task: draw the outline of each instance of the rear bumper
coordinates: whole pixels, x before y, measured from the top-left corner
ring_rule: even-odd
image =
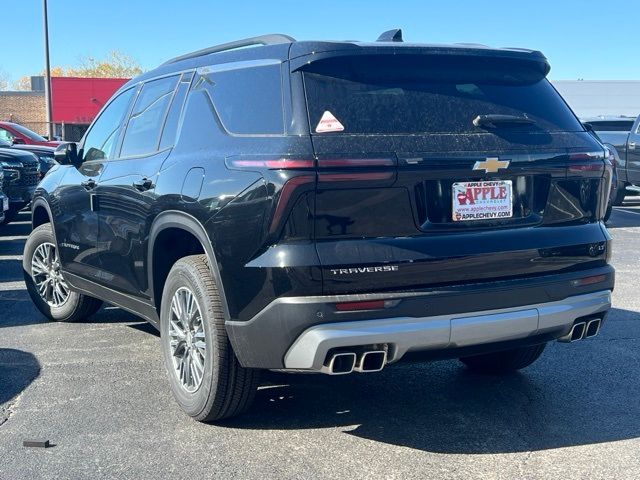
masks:
[[[388,349],[387,362],[397,361],[408,352],[437,349],[460,348],[526,338],[554,332],[568,332],[578,318],[606,312],[611,308],[611,292],[606,290],[568,298],[560,301],[513,308],[479,312],[470,312],[464,315],[448,315],[418,318],[392,318],[354,322],[346,322],[320,325],[310,328],[297,338],[286,354],[284,364],[286,369],[320,371],[330,350],[347,347],[354,347],[385,344]]]
[[[299,297],[285,297],[274,300],[249,322],[230,321],[225,325],[239,362],[245,367],[318,371],[322,366],[329,350],[336,348],[381,344],[388,347],[388,361],[393,362],[412,352],[445,352],[485,346],[489,351],[497,345],[504,349],[505,342],[548,341],[566,335],[578,318],[595,314],[604,314],[611,306],[610,293],[614,285],[614,269],[608,265],[599,268],[531,278],[442,287],[421,291],[359,295]],[[341,312],[336,310],[335,303],[389,298],[397,301],[392,308],[367,311]],[[576,287],[576,280],[597,275],[605,276],[597,284]]]

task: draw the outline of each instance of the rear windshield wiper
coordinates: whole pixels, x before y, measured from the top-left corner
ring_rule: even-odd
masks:
[[[497,114],[488,114],[486,115],[479,115],[473,119],[473,125],[482,128],[499,128],[504,126],[508,127],[509,126],[532,125],[536,123],[535,121],[527,117],[521,116]]]

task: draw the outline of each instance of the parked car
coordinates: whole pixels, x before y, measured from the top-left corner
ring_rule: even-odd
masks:
[[[612,117],[601,116],[583,120],[600,138],[604,143],[608,143],[614,146],[619,156],[617,168],[618,172],[616,194],[613,205],[621,205],[629,192],[640,193],[640,115],[636,118],[626,117]]]
[[[29,152],[5,148],[0,148],[0,165],[3,169],[4,173],[3,189],[9,200],[9,208],[5,213],[5,217],[2,223],[9,223],[15,218],[19,211],[29,204],[36,187],[40,179],[38,158],[33,154]]]
[[[28,151],[36,155],[39,160],[39,170],[41,178],[45,176],[51,168],[58,164],[55,160],[54,155],[56,147],[41,145],[24,145],[20,144],[16,145],[11,145],[10,143],[0,140],[0,148],[11,148],[24,151]]]
[[[5,213],[9,208],[9,201],[8,196],[4,195],[3,188],[4,176],[4,172],[2,166],[0,166],[0,225],[4,224],[5,217]]]
[[[54,321],[75,321],[93,314],[104,300],[143,317],[158,328],[172,392],[183,410],[197,420],[214,420],[239,414],[250,405],[262,370],[331,374],[370,373],[403,359],[459,358],[473,371],[500,373],[522,369],[537,360],[550,340],[573,341],[596,336],[610,306],[615,271],[609,263],[612,241],[603,224],[612,174],[602,145],[586,130],[546,79],[550,66],[541,52],[467,45],[403,45],[400,31],[389,31],[375,43],[298,41],[284,35],[269,35],[226,44],[178,57],[128,82],[109,100],[80,143],[61,146],[55,153],[59,164],[38,186],[33,203],[33,230],[25,245],[23,265],[28,292],[40,311]]]
[[[13,144],[38,145],[46,145],[56,147],[64,142],[49,140],[42,136],[34,132],[22,125],[11,122],[0,121],[0,139]]]

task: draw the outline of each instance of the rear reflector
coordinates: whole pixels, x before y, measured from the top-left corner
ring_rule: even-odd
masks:
[[[583,286],[590,285],[602,282],[606,280],[606,275],[602,274],[603,275],[599,275],[581,278],[582,279],[573,280],[571,283],[572,286]]]
[[[299,169],[314,168],[314,160],[308,159],[287,159],[281,158],[283,159],[227,159],[227,165],[233,168],[246,168],[279,169]]]
[[[341,311],[347,311],[370,310],[381,309],[385,308],[385,300],[373,300],[369,301],[353,302],[335,303],[336,310]]]

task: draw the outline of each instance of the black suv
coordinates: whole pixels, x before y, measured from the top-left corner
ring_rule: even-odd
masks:
[[[75,321],[95,312],[103,300],[139,315],[159,328],[166,367],[174,395],[184,411],[200,421],[237,415],[250,405],[262,369],[333,374],[374,372],[402,359],[460,358],[473,371],[498,372],[523,368],[538,358],[549,340],[573,341],[596,335],[609,308],[615,270],[608,264],[612,242],[601,220],[607,204],[611,169],[604,147],[586,131],[545,77],[550,67],[541,52],[468,45],[439,46],[402,43],[400,32],[391,30],[372,43],[295,40],[283,35],[269,35],[222,45],[176,58],[124,85],[105,106],[80,143],[58,147],[56,165],[38,186],[33,203],[33,232],[25,245],[24,268],[28,290],[39,309],[52,320]]]
[[[17,150],[6,148],[0,148],[0,166],[4,171],[4,176],[3,187],[5,195],[9,197],[9,208],[5,213],[5,217],[1,224],[5,224],[14,220],[20,210],[27,206],[30,201],[40,179],[39,164],[38,158],[33,154],[27,151]]]

